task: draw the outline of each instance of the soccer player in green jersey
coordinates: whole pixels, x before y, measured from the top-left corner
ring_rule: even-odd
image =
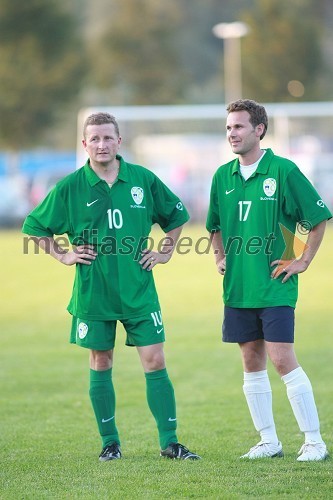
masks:
[[[98,459],[105,461],[121,458],[120,442],[115,417],[115,394],[112,379],[113,354],[117,320],[122,323],[126,331],[126,345],[136,346],[145,374],[148,405],[156,421],[162,457],[196,460],[201,458],[178,442],[176,431],[177,423],[174,390],[166,369],[163,345],[165,338],[160,306],[151,270],[158,264],[165,264],[170,260],[183,226],[188,221],[189,216],[183,204],[156,175],[143,167],[126,162],[118,153],[121,143],[118,124],[115,118],[107,113],[97,113],[89,116],[84,123],[82,143],[89,156],[87,163],[80,169],[61,180],[40,204],[26,218],[22,229],[43,249],[63,264],[77,266],[72,295],[68,308],[72,316],[72,326],[70,342],[90,350],[90,397],[102,442],[102,451]],[[157,222],[166,234],[159,251],[153,251],[149,236],[151,226]],[[59,244],[55,235],[67,234],[73,247],[71,251]]]
[[[244,372],[244,382],[243,389],[255,428],[260,433],[261,441],[241,457],[251,459],[283,456],[282,446],[277,435],[272,409],[272,393],[266,366],[268,356],[285,384],[291,406],[300,429],[306,437],[299,453],[297,461],[316,461],[325,459],[329,454],[321,436],[318,415],[310,381],[298,362],[294,350],[294,310],[297,298],[297,275],[307,270],[318,249],[324,234],[326,222],[332,216],[311,184],[294,163],[273,153],[271,149],[264,150],[259,147],[269,125],[265,108],[252,100],[239,100],[229,104],[226,127],[228,140],[232,150],[239,158],[220,167],[213,177],[209,210],[207,220],[207,228],[211,235],[218,271],[224,276],[223,285],[224,304],[223,341],[236,343],[240,346]],[[307,242],[295,256],[295,231],[298,223],[308,231]]]

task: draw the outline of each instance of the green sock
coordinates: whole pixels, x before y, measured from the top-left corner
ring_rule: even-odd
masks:
[[[170,443],[176,443],[177,441],[176,429],[177,425],[176,420],[176,407],[173,387],[166,369],[145,373],[146,381],[146,390],[148,405],[156,421],[159,435],[160,447],[163,449],[167,448]]]
[[[90,369],[90,388],[89,393],[96,419],[99,431],[102,441],[103,448],[108,445],[114,442],[120,444],[118,433],[115,423],[115,394],[112,379],[112,369],[104,371],[97,371]]]

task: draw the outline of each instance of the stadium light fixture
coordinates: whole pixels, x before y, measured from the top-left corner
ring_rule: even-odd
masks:
[[[242,97],[242,85],[241,62],[241,38],[247,35],[249,31],[248,26],[242,22],[233,22],[231,23],[220,23],[214,26],[212,29],[213,34],[218,38],[223,39],[224,43],[224,84],[225,104]]]

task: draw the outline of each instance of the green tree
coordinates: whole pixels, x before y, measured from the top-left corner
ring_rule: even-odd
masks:
[[[91,45],[91,83],[103,89],[113,90],[112,94],[113,102],[117,101],[123,104],[144,104],[173,102],[175,95],[178,101],[182,101],[182,91],[186,77],[181,67],[181,62],[177,48],[177,32],[181,30],[182,20],[181,9],[171,9],[168,2],[157,2],[153,0],[114,0],[108,13],[110,17],[108,23],[96,43]]]
[[[322,55],[321,38],[322,20],[318,11],[318,3],[311,0],[256,0],[254,6],[251,10],[243,11],[242,20],[250,26],[250,32],[242,42],[243,77],[243,94],[257,100],[268,102],[280,101],[311,100],[318,100],[323,99],[318,77],[325,71]]]
[[[223,95],[221,70],[222,50],[221,42],[212,35],[212,26],[218,22],[233,20],[232,15],[237,7],[247,5],[248,0],[234,0],[231,5],[222,5],[220,0],[169,0],[165,2],[153,0],[114,0],[106,6],[104,0],[96,0],[103,13],[103,19],[99,20],[100,34],[94,41],[91,36],[91,32],[97,33],[96,24],[96,9],[88,6],[91,43],[89,44],[90,56],[90,91],[89,95],[104,102],[111,99],[114,104],[169,104],[197,102],[218,102]]]
[[[35,144],[43,131],[54,123],[58,112],[77,92],[81,85],[83,73],[83,63],[75,28],[75,21],[72,13],[63,9],[56,0],[30,0],[26,3],[19,0],[0,0],[0,144],[9,149],[17,150],[24,147],[30,147]]]

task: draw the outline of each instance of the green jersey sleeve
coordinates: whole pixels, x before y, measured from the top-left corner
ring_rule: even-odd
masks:
[[[296,165],[289,173],[286,179],[284,193],[284,201],[283,199],[285,213],[299,222],[304,222],[307,227],[311,226],[313,227],[325,220],[331,219],[332,215],[319,195],[311,183]]]
[[[63,198],[56,185],[50,192],[42,202],[32,210],[32,211],[26,218],[23,225],[22,230],[23,233],[35,236],[44,236],[51,237],[54,235],[61,235],[66,233],[70,233],[70,228],[68,212]]]
[[[218,197],[217,186],[216,175],[214,175],[212,182],[211,190],[210,195],[210,201],[209,205],[207,218],[206,223],[206,227],[209,232],[215,232],[220,231],[220,219],[219,210]]]
[[[186,223],[190,218],[187,210],[179,198],[155,175],[151,188],[154,204],[153,210],[152,223],[158,223],[165,233]]]

